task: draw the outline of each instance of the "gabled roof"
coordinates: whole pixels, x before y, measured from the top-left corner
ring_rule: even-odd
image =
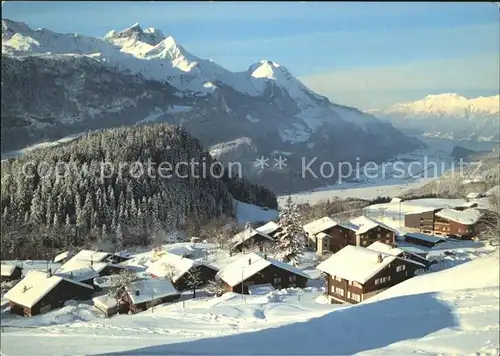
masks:
[[[233,248],[238,246],[248,240],[257,235],[258,235],[262,236],[270,241],[275,241],[272,237],[265,233],[252,228],[248,228],[237,234],[230,240],[231,244]]]
[[[393,248],[380,242],[376,242],[366,248],[356,246],[348,245],[316,267],[319,270],[331,275],[340,277],[350,281],[355,281],[359,283],[364,284],[379,272],[395,260],[400,259],[424,267],[425,266],[417,262],[398,257],[404,252],[398,248]],[[378,262],[379,254],[382,255],[382,262]]]
[[[356,218],[355,218],[350,221],[353,224],[358,226],[358,228],[356,232],[356,234],[360,235],[365,233],[377,227],[381,227],[390,231],[396,232],[395,231],[395,230],[387,225],[379,221],[369,218],[365,216],[360,216]]]
[[[324,217],[309,223],[303,226],[304,231],[309,234],[311,235],[315,235],[326,230],[331,228],[337,225],[337,224],[334,220],[329,217]]]
[[[257,228],[256,229],[256,230],[265,234],[270,234],[276,231],[279,227],[279,226],[276,222],[272,221],[269,221],[269,222]]]
[[[219,272],[219,277],[230,286],[234,286],[251,277],[271,265],[279,268],[307,278],[311,278],[299,269],[287,263],[283,262],[267,257],[265,257],[257,253],[249,253],[227,266]]]
[[[63,264],[60,268],[55,271],[55,274],[68,278],[79,281],[86,281],[98,277],[100,272],[106,268],[106,267],[111,266],[118,268],[124,269],[127,267],[119,265],[103,262],[94,262],[82,260],[71,259],[67,263]]]
[[[218,269],[206,263],[200,262],[202,261],[197,261],[170,253],[166,253],[166,254],[149,266],[146,272],[158,277],[168,277],[169,272],[173,272],[172,282],[174,283],[177,281],[194,266],[199,266],[203,265],[217,271]],[[170,267],[171,271],[169,270]]]
[[[126,287],[126,291],[130,298],[133,304],[138,304],[161,298],[168,296],[178,295],[180,294],[175,288],[170,280],[166,279],[145,279],[134,282]]]
[[[32,307],[46,295],[63,280],[67,282],[75,284],[88,289],[93,290],[91,286],[71,280],[59,276],[53,275],[49,277],[46,273],[38,271],[29,271],[23,279],[5,294],[5,298],[20,305],[27,307]]]
[[[112,297],[108,295],[103,295],[95,297],[92,299],[94,306],[102,310],[106,310],[117,307],[117,301]]]
[[[14,272],[16,268],[22,268],[17,265],[13,264],[1,264],[1,266],[0,275],[4,277],[10,277]]]
[[[111,254],[107,252],[88,250],[82,250],[72,257],[70,261],[73,260],[80,260],[96,262],[100,262],[104,261],[107,257],[111,255]]]
[[[72,253],[70,251],[66,251],[59,254],[55,257],[54,256],[53,262],[56,263],[57,263],[67,258],[72,256]]]
[[[467,209],[462,211],[458,210],[450,209],[444,209],[439,212],[435,215],[444,219],[453,221],[465,225],[473,225],[478,222],[482,215],[478,210],[474,209]]]

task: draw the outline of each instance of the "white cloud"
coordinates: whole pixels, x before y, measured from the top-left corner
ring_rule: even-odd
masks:
[[[381,108],[399,102],[420,99],[423,95],[447,92],[467,93],[478,92],[490,92],[494,94],[499,92],[499,53],[487,53],[482,55],[463,58],[448,59],[424,60],[402,65],[367,67],[328,71],[324,73],[300,77],[301,81],[312,89],[336,102],[359,107],[365,109]]]

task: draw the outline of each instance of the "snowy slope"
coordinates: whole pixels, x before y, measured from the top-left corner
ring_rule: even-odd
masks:
[[[371,113],[390,120],[395,126],[407,129],[417,129],[427,136],[460,139],[472,138],[485,141],[498,139],[498,119],[500,112],[500,96],[481,97],[468,99],[455,93],[445,93],[436,95],[429,95],[418,101],[396,104],[384,110],[372,110]]]

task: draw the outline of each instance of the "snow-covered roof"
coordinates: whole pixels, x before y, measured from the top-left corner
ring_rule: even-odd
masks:
[[[466,198],[469,199],[476,199],[481,197],[482,195],[481,193],[477,192],[472,192],[468,194],[467,194]]]
[[[339,220],[341,221],[337,221],[337,224],[342,227],[353,231],[357,231],[359,228],[359,226],[355,224],[354,225],[351,221]]]
[[[368,249],[381,253],[388,254],[394,256],[398,256],[402,254],[403,252],[400,248],[395,248],[387,244],[377,241],[375,241],[367,247]]]
[[[265,295],[275,290],[275,288],[269,283],[265,284],[254,285],[248,286],[248,290],[249,294],[254,295]]]
[[[54,263],[57,263],[69,257],[71,257],[72,253],[69,251],[65,251],[65,252],[58,254],[53,260]]]
[[[315,236],[319,239],[317,240],[321,240],[325,238],[330,237],[325,233],[321,232],[322,233],[319,233]]]
[[[413,232],[407,232],[402,236],[406,237],[410,237],[416,239],[425,241],[433,243],[437,243],[441,241],[444,241],[444,239],[437,236],[434,236],[421,233]]]
[[[500,185],[497,185],[493,187],[485,192],[484,196],[500,195]]]
[[[458,210],[450,209],[444,209],[439,212],[435,215],[444,219],[453,221],[465,225],[473,225],[478,222],[482,215],[478,210],[474,209],[467,209],[462,211]]]
[[[358,246],[348,245],[316,267],[319,270],[334,276],[338,276],[350,281],[355,281],[359,283],[365,283],[396,259],[402,259],[397,257],[404,251],[397,248],[392,248],[388,245],[379,242],[375,242],[366,248]],[[382,256],[382,262],[378,262],[378,257],[380,253]],[[403,259],[411,263],[422,265],[413,261]]]
[[[307,278],[311,278],[299,269],[287,263],[283,262],[267,257],[267,258],[257,253],[252,252],[244,256],[227,266],[219,272],[219,277],[230,286],[234,286],[249,278],[272,264],[277,267]]]
[[[350,222],[358,227],[356,234],[360,235],[365,233],[376,227],[381,227],[388,230],[393,231],[394,231],[394,229],[379,221],[370,218],[365,216],[359,216],[359,217],[352,219]]]
[[[89,280],[95,278],[99,276],[99,272],[103,270],[108,264],[103,262],[93,262],[82,260],[77,260],[73,258],[64,264],[58,269],[55,272],[56,275],[62,276],[66,278],[70,278],[77,281],[84,281]]]
[[[235,235],[230,241],[233,248],[243,243],[253,237],[257,235],[260,235],[264,237],[270,241],[274,241],[274,239],[267,234],[265,233],[252,228],[248,228]]]
[[[403,201],[403,199],[397,197],[393,197],[395,198],[392,198],[390,202],[393,203],[398,203]]]
[[[82,260],[87,261],[100,262],[107,258],[111,254],[107,252],[98,251],[86,250],[81,250],[74,256],[73,256],[71,260]]]
[[[402,215],[407,214],[415,214],[432,211],[445,208],[453,208],[465,206],[468,202],[464,199],[455,199],[433,198],[424,198],[420,199],[407,200],[399,202],[394,202],[370,205],[362,210],[367,211],[377,214],[381,214],[381,210],[384,210],[384,216],[398,216],[400,212]]]
[[[166,277],[170,272],[169,268],[171,267],[172,269],[171,273],[173,274],[172,279],[173,283],[181,277],[195,265],[195,261],[175,254],[167,253],[166,254],[149,266],[146,272],[158,277]]]
[[[32,270],[34,271],[29,271],[23,279],[5,294],[5,298],[11,301],[26,307],[31,307],[39,301],[57,285],[63,280],[82,286],[89,289],[94,290],[91,286],[67,279],[60,276],[53,275],[49,277],[45,272]]]
[[[265,234],[270,234],[276,231],[279,227],[279,226],[276,222],[272,221],[269,221],[269,222],[257,228],[256,229],[256,230]]]
[[[156,299],[161,298],[168,296],[176,295],[180,294],[175,288],[170,280],[161,278],[163,279],[146,279],[137,281],[133,283],[126,287],[126,291],[130,297],[133,304],[139,304]]]
[[[304,231],[309,234],[311,235],[315,235],[326,230],[331,228],[337,225],[337,222],[332,219],[329,217],[324,217],[309,223],[303,226]]]
[[[117,302],[115,299],[108,295],[100,295],[102,296],[95,297],[92,299],[94,306],[102,310],[107,310],[112,308],[117,307]]]
[[[0,275],[6,277],[8,277],[12,275],[16,268],[16,267],[20,267],[15,264],[1,264],[1,271]]]

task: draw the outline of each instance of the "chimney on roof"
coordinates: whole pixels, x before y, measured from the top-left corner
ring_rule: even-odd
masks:
[[[383,259],[382,255],[380,252],[377,256],[377,263],[382,263]]]
[[[248,263],[248,265],[251,265],[251,258],[249,258]]]
[[[50,267],[48,270],[48,277],[51,277],[52,275],[52,271]]]
[[[135,293],[136,296],[139,296],[140,295],[140,291],[138,290],[136,290]]]

